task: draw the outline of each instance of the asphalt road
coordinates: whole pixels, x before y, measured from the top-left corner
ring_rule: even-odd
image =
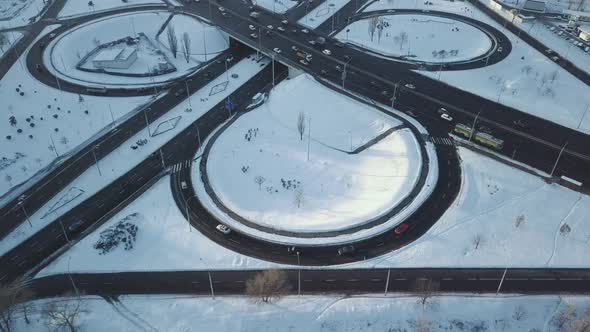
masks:
[[[590,294],[590,275],[588,270],[568,269],[511,269],[507,270],[494,268],[474,269],[411,269],[380,269],[344,269],[340,270],[326,269],[292,269],[286,270],[291,294],[328,294],[332,293],[345,294],[400,292],[412,293],[416,291],[417,280],[431,280],[436,286],[433,292],[450,293],[495,293],[501,285],[500,293],[541,294]],[[28,288],[33,290],[35,298],[55,297],[78,291],[87,295],[96,295],[112,297],[130,294],[164,294],[239,295],[245,293],[245,282],[261,271],[255,270],[244,271],[196,271],[107,273],[89,274],[67,274],[48,276],[33,280],[28,284]]]
[[[590,157],[588,151],[590,136],[483,98],[421,75],[401,67],[398,63],[372,56],[354,49],[337,47],[334,40],[328,39],[324,47],[332,50],[332,56],[327,56],[321,53],[321,49],[310,46],[308,40],[315,39],[317,34],[311,30],[309,34],[291,32],[288,28],[286,33],[279,33],[273,30],[266,33],[267,25],[280,26],[280,18],[263,12],[257,20],[250,19],[247,6],[239,2],[226,2],[222,4],[228,13],[225,17],[216,9],[219,3],[213,0],[212,20],[235,38],[253,47],[261,46],[264,53],[272,55],[274,47],[283,50],[274,57],[285,63],[297,63],[300,68],[315,75],[329,78],[336,84],[342,84],[342,75],[336,66],[343,67],[348,61],[344,85],[349,86],[353,84],[381,91],[382,95],[375,100],[388,105],[395,91],[396,102],[412,108],[420,121],[427,117],[437,116],[436,112],[441,106],[446,108],[454,118],[454,123],[463,123],[470,126],[476,121],[476,127],[486,126],[492,130],[493,135],[504,140],[504,147],[500,153],[507,157],[550,173],[559,155],[559,161],[553,173],[555,177],[564,175],[584,183],[584,188],[590,188]],[[184,10],[209,18],[209,14],[207,2],[186,4]],[[290,51],[293,45],[313,55],[313,61],[306,66],[299,64],[295,52]],[[259,38],[251,38],[248,25],[255,25],[259,30]],[[445,121],[439,118],[439,125],[446,128],[453,128]],[[414,84],[415,90],[403,85],[409,83]]]

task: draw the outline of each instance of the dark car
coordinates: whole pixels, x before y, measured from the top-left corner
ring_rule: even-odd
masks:
[[[36,66],[35,66],[37,71],[42,72],[43,70],[43,66],[42,68],[41,64],[36,64]]]
[[[177,90],[174,95],[177,97],[179,97],[184,94],[184,90]]]
[[[408,230],[409,226],[408,224],[403,223],[394,228],[394,232],[396,235],[400,235],[404,233],[404,232]]]
[[[339,256],[348,255],[353,255],[356,251],[355,247],[352,245],[346,245],[344,246],[339,248],[337,252]]]
[[[302,253],[302,249],[296,246],[290,246],[287,249],[287,251],[289,254],[293,254],[298,255]]]

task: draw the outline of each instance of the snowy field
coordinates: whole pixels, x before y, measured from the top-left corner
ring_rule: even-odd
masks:
[[[81,101],[78,95],[51,88],[35,80],[24,66],[25,59],[22,55],[20,60],[12,66],[2,80],[0,91],[0,99],[3,105],[0,126],[1,135],[0,140],[0,196],[6,193],[11,187],[24,181],[49,164],[58,156],[66,154],[102,129],[140,105],[147,103],[150,97],[137,97],[119,98],[84,96]],[[49,33],[50,28],[43,33]]]
[[[541,179],[476,154],[462,148],[460,152],[463,162],[463,186],[456,201],[443,216],[428,232],[415,242],[395,252],[363,262],[338,266],[343,268],[404,267],[588,267],[590,262],[582,257],[590,256],[590,226],[585,221],[590,212],[590,198],[561,187],[547,184]],[[69,259],[71,272],[128,271],[190,269],[212,270],[219,269],[258,269],[279,266],[242,255],[223,248],[207,239],[194,229],[190,230],[186,220],[176,206],[171,194],[169,180],[164,179],[100,228],[82,240],[42,271],[40,275],[63,273],[67,271]],[[99,255],[97,250],[92,247],[97,240],[99,232],[134,212],[140,212],[144,217],[144,222],[140,224],[135,249],[127,251],[120,248],[106,255]],[[475,242],[479,234],[479,243],[476,249]]]
[[[324,2],[315,8],[306,15],[300,19],[297,23],[310,28],[314,29],[330,18],[339,10],[343,7],[349,2],[354,0],[325,0]]]
[[[193,106],[189,106],[189,99],[185,100],[164,115],[156,122],[150,123],[151,133],[155,131],[157,127],[179,117],[181,117],[174,128],[151,138],[147,129],[142,130],[122,144],[107,156],[98,161],[98,167],[91,167],[74,180],[59,193],[53,197],[35,213],[29,216],[33,227],[24,222],[5,238],[0,241],[0,253],[5,253],[65,213],[70,209],[97,192],[138,164],[184,129],[246,82],[269,63],[265,60],[261,63],[256,62],[251,58],[245,59],[231,67],[228,76],[224,73],[199,90],[192,93],[190,102]],[[226,89],[214,95],[210,95],[211,91],[220,84],[227,82]],[[72,196],[71,191],[78,192],[82,190],[84,194],[77,196],[75,200],[64,199]],[[146,140],[145,144],[134,150],[130,147],[141,140]],[[234,73],[239,73],[238,78],[226,78]],[[68,203],[56,209],[60,200]],[[101,170],[100,175],[97,168]]]
[[[115,86],[125,85],[140,86],[145,86],[171,80],[190,73],[202,64],[206,59],[210,59],[229,47],[229,40],[227,36],[216,28],[203,23],[192,17],[184,15],[175,15],[167,27],[173,27],[178,40],[179,50],[176,57],[170,52],[165,30],[157,39],[156,35],[159,29],[170,15],[168,11],[152,11],[114,16],[89,22],[57,38],[47,46],[47,50],[44,54],[44,62],[51,72],[57,75],[62,79],[84,85]],[[152,77],[130,77],[116,76],[104,73],[94,73],[77,70],[76,65],[80,60],[99,45],[130,36],[134,36],[138,33],[144,33],[159,50],[151,51],[153,53],[162,51],[164,55],[148,54],[149,50],[138,52],[138,58],[128,70],[139,73],[144,73],[153,70],[157,63],[158,58],[163,56],[176,67],[177,71]],[[184,32],[189,32],[191,50],[188,63],[181,52],[182,41]]]
[[[538,331],[557,332],[559,319],[566,310],[572,310],[573,317],[566,321],[565,329],[571,329],[578,320],[586,317],[590,302],[586,296],[460,295],[446,295],[436,296],[423,308],[418,298],[402,294],[389,296],[369,295],[339,296],[289,296],[271,304],[257,304],[243,296],[218,296],[214,299],[204,296],[161,295],[157,296],[120,296],[118,302],[109,303],[99,297],[82,297],[81,304],[82,311],[77,322],[82,331],[226,331],[319,332],[426,331],[528,332]],[[31,302],[30,318],[31,322],[28,326],[21,316],[15,323],[15,331],[47,331],[47,320],[39,314],[44,306],[57,300],[49,299]],[[76,299],[70,298],[70,305],[76,305]]]
[[[30,24],[32,19],[33,19],[44,9],[44,0],[5,0],[0,2],[0,29],[23,26]],[[76,1],[78,0],[71,0]]]
[[[389,211],[408,195],[420,175],[421,160],[418,143],[409,129],[392,129],[402,123],[371,108],[328,90],[308,76],[301,75],[277,86],[266,103],[240,118],[220,136],[211,149],[207,165],[210,183],[217,195],[226,206],[244,218],[269,228],[301,232],[341,230],[362,224]],[[386,135],[375,144],[358,154],[347,154],[381,135]],[[303,116],[305,128],[301,137],[297,129],[299,116]],[[307,160],[308,135],[311,135],[310,154]]]
[[[440,76],[440,80],[464,90],[534,115],[538,116],[567,127],[576,129],[580,123],[580,130],[590,133],[590,117],[586,117],[580,122],[588,104],[590,104],[590,87],[580,81],[524,42],[520,41],[517,36],[508,31],[467,2],[452,2],[441,0],[432,0],[433,5],[426,5],[422,2],[407,2],[382,0],[368,5],[365,11],[401,8],[412,8],[438,10],[451,12],[474,18],[495,27],[504,33],[512,43],[512,51],[507,58],[496,64],[477,69],[462,71],[443,71]],[[440,75],[436,72],[421,72],[422,74],[436,78]]]
[[[22,34],[23,33],[11,31],[13,32],[6,32],[0,33],[0,60],[7,52],[11,51],[11,47],[22,38]]]
[[[74,16],[79,15],[89,15],[94,13],[97,11],[102,11],[124,7],[135,6],[147,4],[165,4],[165,2],[161,0],[128,0],[124,1],[118,0],[98,0],[92,1],[93,6],[88,6],[89,2],[80,0],[68,0],[64,7],[59,13],[58,17]]]
[[[412,61],[434,62],[438,63],[463,61],[473,59],[486,54],[492,46],[491,40],[484,32],[466,23],[450,19],[427,15],[385,15],[356,21],[337,34],[335,38],[351,43],[387,56],[402,57]],[[372,23],[375,29],[371,29]]]
[[[252,3],[256,6],[258,6],[275,13],[282,14],[284,13],[296,5],[297,5],[298,1],[296,0],[253,0]]]

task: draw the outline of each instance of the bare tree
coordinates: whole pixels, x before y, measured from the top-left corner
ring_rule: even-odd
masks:
[[[305,132],[306,126],[305,119],[305,115],[303,112],[299,112],[297,122],[297,129],[300,136],[300,140],[302,140]]]
[[[479,234],[474,235],[472,239],[472,242],[474,246],[474,248],[476,251],[481,243],[482,239],[481,234],[477,233]]]
[[[400,50],[403,49],[403,44],[407,42],[408,40],[408,35],[405,31],[401,31],[399,35],[400,45]]]
[[[561,331],[565,330],[572,326],[576,315],[576,307],[572,304],[566,304],[566,306],[561,310],[552,318],[551,323]]]
[[[555,70],[550,73],[549,72],[549,77],[548,77],[551,83],[553,83],[557,78],[559,73],[558,70]]]
[[[167,29],[167,38],[171,53],[173,54],[174,58],[178,57],[177,56],[178,48],[178,40],[175,31],[174,26],[170,24]]]
[[[48,303],[43,309],[42,313],[46,320],[48,328],[53,331],[58,331],[67,330],[71,332],[79,331],[78,324],[78,319],[81,314],[89,312],[79,296],[72,296],[71,300],[65,301]],[[68,293],[64,296],[70,296]]]
[[[518,228],[525,222],[525,216],[522,214],[518,216],[515,221],[515,227]]]
[[[4,178],[6,182],[8,182],[11,187],[12,187],[12,182],[11,184],[12,178],[12,176],[11,176],[7,174],[6,174]]]
[[[184,32],[182,36],[182,49],[183,55],[187,63],[189,63],[191,51],[191,44],[190,35],[186,32]]]
[[[246,281],[246,295],[250,296],[257,302],[263,302],[267,303],[273,300],[277,300],[286,293],[290,288],[287,277],[287,275],[284,271],[278,270],[267,270],[257,274],[252,278]]]
[[[368,29],[369,31],[369,35],[372,42],[374,39],[374,35],[378,25],[379,20],[378,16],[372,16],[369,21],[369,25]]]
[[[419,303],[422,304],[423,308],[428,304],[429,300],[433,295],[439,288],[439,282],[430,279],[426,279],[418,279],[415,281],[414,288],[416,295],[419,299]]]
[[[266,179],[264,177],[260,176],[256,176],[254,179],[255,183],[258,184],[259,188],[259,190],[261,190],[261,186],[265,181]]]
[[[585,316],[578,319],[572,324],[573,326],[571,330],[574,332],[590,332],[590,312],[586,312]]]
[[[303,204],[304,198],[303,190],[299,189],[295,191],[295,193],[294,202],[298,209]]]
[[[515,310],[512,316],[514,320],[519,321],[526,317],[527,313],[527,312],[524,306],[520,305],[518,305],[515,309]]]
[[[26,301],[32,298],[33,292],[25,287],[25,279],[19,279],[9,284],[0,286],[0,331],[4,332],[8,332],[12,331],[14,316],[19,307],[23,311],[25,320],[28,325],[29,321],[27,314],[28,306]]]

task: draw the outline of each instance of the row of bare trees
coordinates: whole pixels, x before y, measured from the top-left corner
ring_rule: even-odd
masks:
[[[169,25],[166,31],[166,35],[169,47],[172,54],[176,59],[179,50],[178,39],[173,25]],[[185,31],[182,36],[182,40],[181,49],[182,55],[188,64],[190,62],[191,48],[191,42],[190,35]]]

